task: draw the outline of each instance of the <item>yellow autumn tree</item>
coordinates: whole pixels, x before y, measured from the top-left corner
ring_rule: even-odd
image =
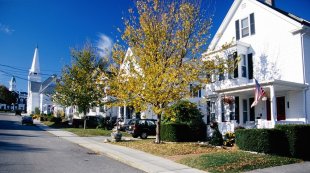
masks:
[[[106,81],[109,86],[108,94],[118,100],[113,104],[122,105],[129,105],[134,107],[136,111],[144,111],[150,106],[158,118],[156,132],[156,143],[160,143],[160,129],[161,117],[164,111],[168,108],[169,104],[188,96],[190,83],[201,83],[200,79],[205,79],[204,82],[208,82],[208,78],[202,78],[200,77],[212,72],[216,68],[220,68],[222,72],[227,66],[223,65],[225,63],[214,63],[214,61],[203,61],[200,57],[206,46],[209,35],[209,30],[213,20],[207,16],[207,10],[203,8],[201,1],[185,0],[180,1],[166,0],[137,0],[135,3],[135,9],[129,9],[130,17],[124,20],[125,28],[122,34],[123,41],[130,47],[131,51],[126,52],[125,46],[115,45],[113,52],[113,58],[115,62],[110,68],[110,74],[102,74],[101,79],[108,76],[109,80]]]

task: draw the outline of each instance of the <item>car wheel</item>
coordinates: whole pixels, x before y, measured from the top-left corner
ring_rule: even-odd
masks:
[[[137,138],[139,136],[137,135],[132,135],[133,138]]]
[[[142,132],[140,136],[141,139],[146,139],[148,136],[147,132]]]

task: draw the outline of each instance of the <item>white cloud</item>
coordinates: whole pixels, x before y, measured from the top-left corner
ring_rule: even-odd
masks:
[[[8,26],[1,23],[0,24],[0,32],[2,32],[6,34],[11,34],[15,31],[12,29]]]
[[[109,58],[111,55],[113,44],[113,43],[112,39],[105,35],[101,33],[99,35],[99,40],[97,42],[98,53],[100,57],[105,58]]]

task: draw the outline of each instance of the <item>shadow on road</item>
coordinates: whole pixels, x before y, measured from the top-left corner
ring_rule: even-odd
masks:
[[[20,144],[8,142],[0,141],[0,152],[3,151],[13,151],[24,152],[28,152],[32,151],[31,152],[41,151],[45,151],[49,150],[45,148],[31,147],[31,145]]]
[[[34,125],[23,125],[22,126],[21,121],[5,120],[0,120],[0,130],[26,130],[39,131],[43,131],[43,130],[39,128]]]

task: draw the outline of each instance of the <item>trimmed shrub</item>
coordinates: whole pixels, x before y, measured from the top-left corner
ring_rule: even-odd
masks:
[[[308,160],[310,159],[310,140],[308,139],[310,132],[310,125],[296,125],[290,124],[292,125],[276,125],[276,127],[275,128],[280,130],[284,132],[287,140],[289,150],[288,150],[291,156]]]
[[[161,129],[161,136],[162,140],[166,141],[175,142],[182,142],[188,140],[189,135],[190,131],[189,126],[185,124],[170,123],[168,124],[162,124]]]
[[[21,112],[23,111],[19,110],[15,110],[15,115],[21,115]]]
[[[170,123],[166,124],[162,124],[161,127],[161,136],[162,140],[166,141],[175,142],[187,142],[198,141],[202,141],[206,140],[206,126],[204,125],[194,127],[190,127],[190,126],[186,124],[174,123]]]
[[[40,109],[37,107],[35,107],[34,114],[39,115],[40,115]]]
[[[198,109],[196,104],[191,102],[188,100],[181,100],[179,101],[178,101],[170,107],[169,108],[165,113],[164,116],[164,121],[169,123],[170,122],[172,123],[187,124],[191,126],[192,126],[203,123],[202,117],[203,117],[202,113]]]
[[[288,155],[288,146],[285,135],[284,134],[281,130],[275,129],[240,129],[235,131],[236,137],[236,143],[239,148],[243,150],[260,152],[263,153],[268,153],[282,155]]]
[[[72,126],[76,128],[83,127],[84,123],[84,120],[82,119],[73,119],[72,124]]]
[[[56,124],[61,124],[62,120],[60,117],[52,117],[51,120],[51,122],[54,122]]]
[[[216,123],[213,125],[214,129],[211,139],[209,142],[211,145],[220,146],[224,145],[223,144],[223,139],[222,135],[219,130],[218,127],[217,123]]]

